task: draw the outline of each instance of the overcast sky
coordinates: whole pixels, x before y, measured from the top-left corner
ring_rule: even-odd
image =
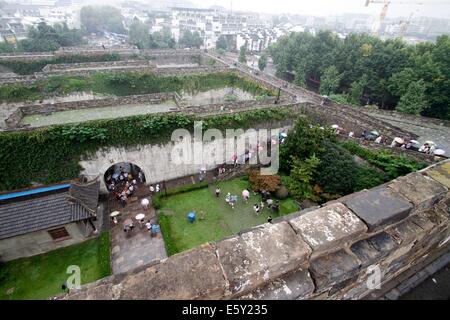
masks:
[[[368,7],[365,6],[365,0],[233,0],[190,0],[196,5],[200,7],[207,7],[211,5],[219,5],[229,9],[232,3],[233,10],[244,10],[269,13],[294,13],[318,16],[322,16],[335,15],[345,13],[356,13],[379,14],[383,5],[379,3],[370,3]],[[408,16],[413,12],[415,16],[424,16],[446,18],[450,18],[450,0],[391,0],[387,16],[389,17]],[[421,6],[415,3],[423,3]],[[394,4],[401,2],[405,4]],[[380,0],[375,1],[381,2]]]

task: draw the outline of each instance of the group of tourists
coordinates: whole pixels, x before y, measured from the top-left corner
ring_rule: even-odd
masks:
[[[149,187],[150,192],[153,194],[153,193],[157,193],[160,192],[161,189],[160,184],[155,184],[155,186],[151,185]]]
[[[261,193],[262,201],[253,205],[253,209],[256,215],[259,215],[266,206],[270,210],[275,213],[279,213],[279,200],[274,201],[271,197],[270,192],[264,190],[259,193]],[[238,195],[232,195],[229,191],[225,197],[225,201],[233,210],[237,203],[238,199]],[[245,203],[248,203],[250,199],[250,192],[247,188],[242,191],[242,198]],[[215,190],[215,195],[217,198],[220,197],[221,190],[218,186]],[[255,195],[258,193],[254,193]]]
[[[363,130],[359,139],[363,142],[368,141],[373,141],[373,142],[391,147],[397,147],[402,149],[415,151],[431,155],[435,155],[439,156],[445,154],[445,150],[432,141],[427,141],[422,144],[421,145],[419,141],[411,139],[409,140],[399,137],[395,137],[389,145],[388,141],[388,137],[381,135],[375,130],[371,131]],[[333,125],[332,128],[335,128],[336,135],[345,130],[336,125]],[[349,132],[348,137],[351,138],[355,135],[353,132]]]
[[[131,173],[126,172],[122,167],[119,172],[113,174],[112,176],[106,183],[108,191],[110,191],[122,207],[125,207],[128,202],[128,199],[134,194],[138,187],[137,185],[138,183],[137,179],[134,178]],[[139,178],[140,180],[143,178]]]

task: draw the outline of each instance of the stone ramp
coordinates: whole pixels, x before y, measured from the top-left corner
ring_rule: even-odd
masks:
[[[168,257],[165,248],[164,240],[161,233],[158,233],[156,237],[151,237],[150,233],[145,226],[141,228],[135,218],[136,214],[143,213],[146,215],[144,220],[151,220],[156,221],[155,209],[151,208],[145,213],[139,203],[143,197],[140,197],[135,197],[133,201],[124,208],[117,206],[113,207],[113,210],[118,210],[122,213],[122,217],[117,225],[113,225],[111,229],[111,262],[113,274],[117,274],[131,271],[141,266],[154,262],[158,262]],[[129,233],[123,232],[123,223],[127,218],[131,218],[135,224],[134,230]],[[142,190],[141,195],[146,194]]]

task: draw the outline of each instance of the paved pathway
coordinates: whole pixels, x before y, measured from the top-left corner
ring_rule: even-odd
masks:
[[[436,123],[437,119],[428,119],[424,117],[419,116],[413,117],[409,117],[406,119],[401,119],[393,113],[391,114],[382,114],[373,112],[373,113],[368,112],[371,116],[379,119],[389,123],[398,127],[404,130],[415,133],[419,136],[418,140],[422,143],[428,140],[431,140],[443,147],[446,152],[447,157],[450,153],[450,127],[444,124],[440,125]]]
[[[124,208],[119,209],[122,213],[122,217],[118,224],[111,229],[111,254],[112,270],[114,274],[130,271],[140,266],[148,264],[152,262],[167,258],[167,254],[165,248],[164,241],[161,233],[158,233],[156,237],[151,237],[149,232],[145,227],[141,228],[134,218],[137,214],[143,212],[140,203],[141,199],[135,199]],[[131,233],[124,233],[122,223],[126,218],[132,218],[136,226]],[[145,220],[151,219],[155,219],[155,210],[152,209],[146,212]]]

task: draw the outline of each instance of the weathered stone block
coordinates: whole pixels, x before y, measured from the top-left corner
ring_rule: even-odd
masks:
[[[129,299],[133,300],[146,299],[152,300],[157,299],[220,299],[224,297],[226,293],[227,285],[214,249],[211,245],[207,244],[173,256],[158,264],[146,268],[140,271],[123,274],[119,277],[114,277],[98,285],[85,287],[80,291],[73,291],[69,296],[70,299]]]
[[[350,249],[358,258],[362,262],[362,267],[366,267],[374,263],[394,249],[397,245],[390,235],[385,232],[381,232],[367,239],[358,242],[352,245]]]
[[[121,286],[122,291],[120,297],[122,299],[220,299],[225,295],[226,283],[218,260],[213,247],[209,243],[191,250],[175,255],[164,261],[137,274],[131,274],[122,281]]]
[[[312,248],[314,252],[319,252],[338,247],[351,240],[356,238],[367,231],[366,225],[353,213],[341,203],[336,203],[314,210],[298,217],[288,220],[293,227]]]
[[[306,299],[314,292],[314,284],[307,269],[301,269],[283,277],[275,280],[268,285],[257,289],[249,294],[240,297],[240,299],[253,300],[283,300]]]
[[[396,244],[389,234],[385,232],[381,232],[367,239],[368,242],[378,251],[382,253],[388,252],[395,248]]]
[[[315,258],[310,263],[310,269],[311,275],[315,281],[316,287],[316,292],[320,292],[326,289],[358,276],[359,265],[358,260],[343,250],[339,250],[339,251]]]
[[[365,221],[368,226],[370,231],[373,231],[381,227],[405,218],[409,213],[413,207],[412,204],[405,200],[399,195],[390,189],[383,187],[372,189],[360,194],[344,203],[360,218]]]
[[[361,240],[351,246],[351,251],[357,256],[360,261],[362,265],[362,267],[366,267],[372,264],[376,259],[380,257],[380,252],[373,247],[367,240]]]
[[[440,183],[450,189],[450,161],[448,161],[441,164],[439,164],[429,169],[424,171],[424,173]]]
[[[447,190],[444,186],[429,177],[419,173],[413,173],[398,179],[387,186],[397,192],[413,203],[416,209],[426,209],[432,206],[443,197]]]
[[[228,279],[232,294],[248,292],[286,273],[297,269],[306,263],[311,250],[308,246],[294,231],[288,223],[284,222],[274,224],[265,224],[241,235],[221,241],[216,244],[218,255],[227,279]]]
[[[415,240],[423,231],[423,229],[421,228],[410,219],[405,219],[405,220],[397,224],[387,231],[397,240],[398,240],[398,243],[408,243]]]

